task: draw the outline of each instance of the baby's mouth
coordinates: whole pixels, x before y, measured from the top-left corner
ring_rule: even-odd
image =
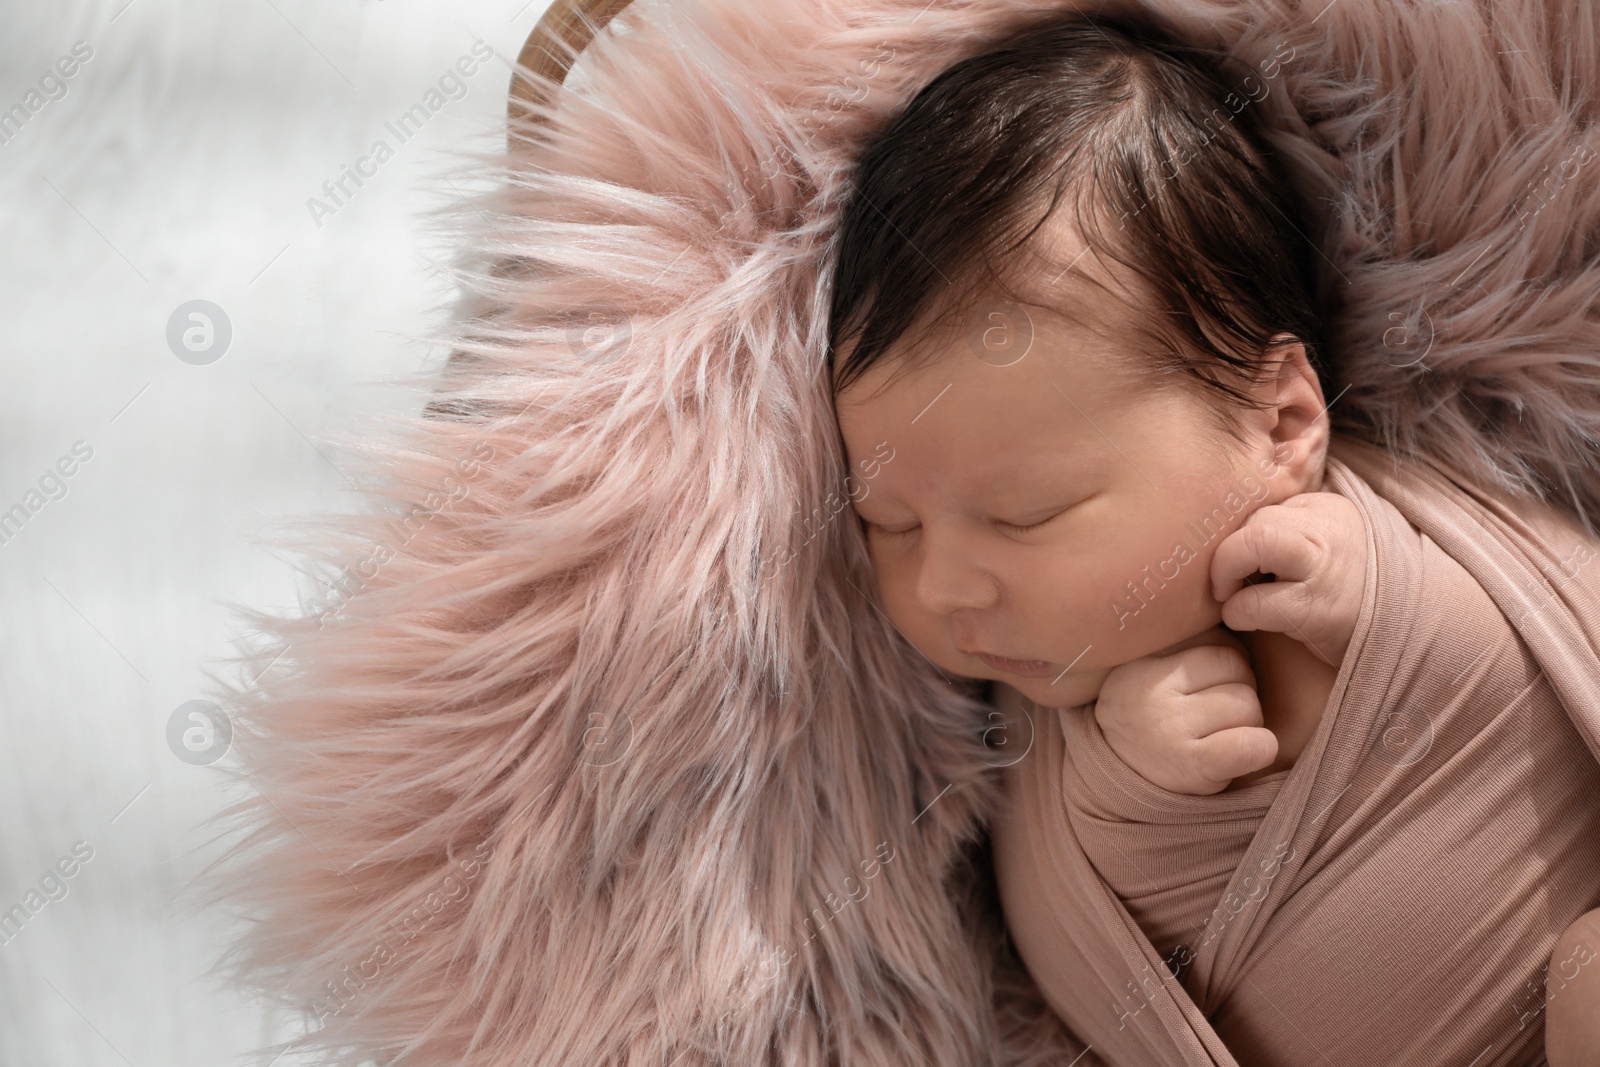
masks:
[[[1023,676],[1033,676],[1042,675],[1049,672],[1053,665],[1049,661],[1035,660],[1027,661],[1010,659],[981,653],[973,653],[976,657],[992,668],[1007,673]]]

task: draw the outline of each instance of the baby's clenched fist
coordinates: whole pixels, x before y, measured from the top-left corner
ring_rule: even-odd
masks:
[[[1278,753],[1276,736],[1265,727],[1254,676],[1241,640],[1218,626],[1161,651],[1114,667],[1106,675],[1094,708],[1095,721],[1116,755],[1147,781],[1170,791],[1206,795],[1222,791],[1232,779],[1271,765]]]

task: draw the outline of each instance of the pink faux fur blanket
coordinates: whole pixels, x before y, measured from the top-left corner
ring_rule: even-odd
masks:
[[[459,213],[461,303],[444,334],[457,353],[436,385],[437,403],[365,451],[380,508],[327,522],[309,551],[338,575],[336,592],[285,619],[244,612],[268,637],[227,694],[245,797],[231,812],[245,830],[215,888],[254,919],[222,963],[231,976],[306,1016],[326,1063],[501,1066],[1067,1064],[1084,1046],[1046,1007],[1006,940],[989,868],[987,829],[999,807],[1002,763],[986,705],[917,656],[869,601],[868,557],[842,500],[843,462],[823,365],[831,234],[860,144],[935,73],[1056,3],[1021,0],[637,0],[590,47],[535,148],[483,164],[505,180]],[[1343,301],[1331,335],[1334,427],[1392,450],[1443,457],[1474,482],[1545,495],[1579,515],[1600,514],[1596,227],[1600,190],[1589,127],[1600,66],[1600,15],[1591,3],[1375,0],[1166,0],[1158,5],[1197,39],[1252,62],[1271,91],[1256,104],[1326,229],[1327,282]]]

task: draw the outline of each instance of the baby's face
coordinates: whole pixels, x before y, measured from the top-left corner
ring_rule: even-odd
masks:
[[[1224,438],[1207,418],[1208,401],[1192,390],[1142,391],[1114,363],[1132,358],[1112,343],[1036,309],[1010,311],[1031,321],[1032,344],[1001,355],[967,341],[985,328],[1004,329],[1009,325],[991,316],[999,305],[980,306],[963,329],[949,327],[931,341],[936,358],[911,372],[892,360],[877,365],[836,400],[852,477],[853,506],[864,524],[881,607],[905,637],[945,673],[1004,681],[1044,706],[1075,706],[1092,701],[1111,667],[1170,647],[1219,624],[1222,606],[1211,594],[1210,562],[1217,545],[1260,507],[1320,487],[1322,454],[1305,455],[1317,432],[1295,430],[1317,407],[1286,417],[1245,415],[1249,431],[1244,446]]]

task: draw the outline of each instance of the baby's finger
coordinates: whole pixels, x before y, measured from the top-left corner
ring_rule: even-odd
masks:
[[[1194,694],[1232,683],[1243,683],[1254,689],[1255,679],[1246,654],[1237,638],[1232,638],[1230,644],[1212,644],[1198,645],[1166,657],[1170,662],[1170,673],[1167,677],[1172,689],[1182,694]]]
[[[1207,779],[1227,781],[1264,768],[1272,764],[1277,757],[1279,747],[1277,738],[1270,730],[1260,727],[1238,727],[1220,731],[1194,741],[1193,750],[1196,770]]]
[[[1184,704],[1180,724],[1183,735],[1192,738],[1200,738],[1229,729],[1241,727],[1260,727],[1265,723],[1257,689],[1253,682],[1240,680],[1218,685]]]
[[[1242,527],[1221,542],[1212,557],[1210,578],[1215,599],[1224,603],[1243,586],[1243,579],[1256,572],[1271,574],[1280,579],[1302,580],[1309,576],[1314,561],[1311,546],[1301,526],[1306,514],[1303,510],[1270,505],[1253,513]]]
[[[1308,582],[1278,581],[1251,586],[1235,593],[1222,608],[1223,622],[1233,630],[1263,630],[1284,633],[1305,646],[1326,663],[1337,666],[1341,663],[1346,647],[1338,638],[1329,635],[1327,627],[1329,607]]]
[[[1263,630],[1286,633],[1303,641],[1302,634],[1312,611],[1317,609],[1310,584],[1301,581],[1280,580],[1255,584],[1238,590],[1222,606],[1222,622],[1234,631],[1256,631]]]

